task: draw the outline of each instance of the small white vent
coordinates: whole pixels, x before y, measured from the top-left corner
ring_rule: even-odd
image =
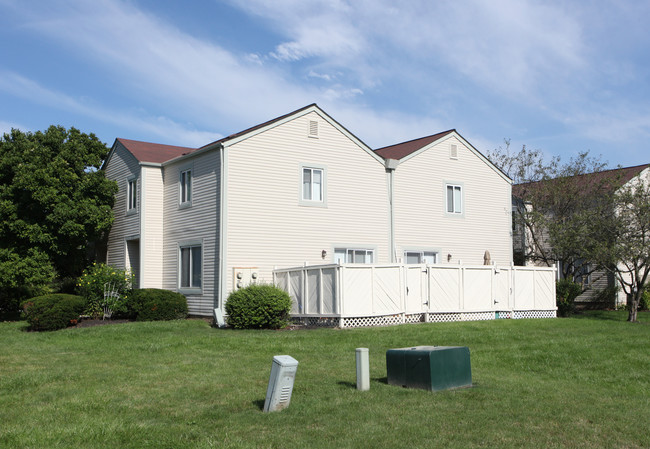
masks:
[[[312,120],[310,120],[309,125],[309,136],[312,137],[318,137],[318,121]]]
[[[452,144],[450,148],[450,158],[455,159],[459,158],[458,157],[458,151],[457,146],[456,144]]]

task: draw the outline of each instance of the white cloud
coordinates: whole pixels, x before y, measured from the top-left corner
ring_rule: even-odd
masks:
[[[275,0],[231,1],[232,6],[255,18],[256,26],[276,41],[254,42],[254,31],[249,43],[236,52],[207,34],[196,37],[129,0],[64,1],[10,2],[12,14],[20,14],[16,26],[30,29],[32,39],[45,37],[46,44],[111,77],[104,89],[127,102],[122,107],[86,92],[74,93],[69,86],[61,87],[54,79],[15,75],[1,82],[10,83],[13,94],[33,102],[88,115],[129,129],[142,128],[170,143],[200,145],[215,138],[214,132],[233,133],[315,101],[362,138],[377,147],[433,133],[455,126],[474,132],[481,126],[471,126],[468,111],[510,129],[536,128],[507,109],[513,106],[535,120],[558,123],[554,135],[571,131],[604,138],[613,132],[648,135],[647,111],[640,107],[620,108],[622,103],[646,100],[621,95],[621,90],[633,83],[645,83],[646,74],[638,69],[649,40],[644,21],[648,8],[602,0],[594,3],[526,0],[408,1],[395,6],[392,0]],[[635,48],[639,57],[621,58],[621,51]],[[473,138],[485,145],[493,136],[479,136]]]
[[[159,136],[163,142],[181,144],[185,146],[201,146],[222,136],[215,133],[198,131],[189,126],[184,126],[166,117],[150,117],[140,111],[130,113],[123,110],[110,110],[101,106],[86,104],[63,93],[50,90],[31,80],[11,72],[0,71],[0,90],[22,98],[33,103],[68,112],[76,113],[124,128]],[[0,121],[0,126],[7,126],[10,131],[9,125]],[[22,130],[26,128],[12,125]]]
[[[308,103],[305,99],[312,96],[306,90],[291,85],[284,80],[282,74],[260,65],[258,60],[251,61],[250,54],[239,58],[215,44],[197,39],[181,32],[176,28],[125,3],[114,0],[100,0],[90,3],[80,0],[69,2],[53,11],[47,11],[41,17],[39,8],[31,8],[27,13],[31,18],[30,25],[34,32],[42,33],[82,53],[111,72],[117,85],[182,116],[216,127],[214,118],[227,117],[231,122],[250,121],[252,117],[265,118]]]

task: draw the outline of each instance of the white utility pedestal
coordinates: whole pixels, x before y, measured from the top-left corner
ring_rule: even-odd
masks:
[[[356,362],[357,384],[357,389],[362,391],[366,391],[370,389],[369,366],[369,352],[368,348],[356,348]]]
[[[292,357],[287,355],[281,355],[279,356],[274,356],[264,407],[264,412],[279,411],[289,406],[296,373],[299,362]]]

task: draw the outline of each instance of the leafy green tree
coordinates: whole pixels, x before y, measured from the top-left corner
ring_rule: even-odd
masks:
[[[637,178],[620,188],[606,201],[602,201],[589,218],[585,220],[584,225],[587,230],[580,241],[585,256],[614,275],[628,299],[628,321],[637,321],[637,312],[650,277],[650,181]]]
[[[515,208],[513,212],[515,255],[520,252],[520,259],[538,264],[549,266],[559,262],[563,278],[574,279],[580,275],[584,277],[598,267],[594,264],[586,265],[580,242],[582,236],[586,231],[584,223],[587,216],[591,217],[594,205],[612,192],[612,186],[615,182],[615,177],[599,177],[585,176],[605,169],[605,164],[599,158],[590,156],[588,152],[581,153],[565,162],[559,157],[546,158],[541,150],[531,150],[524,146],[518,151],[511,151],[510,142],[506,140],[506,146],[488,153],[487,157],[514,181],[513,192]]]
[[[117,187],[115,182],[106,179],[100,168],[109,150],[95,135],[82,133],[73,127],[68,130],[59,126],[52,126],[43,132],[27,133],[14,129],[0,139],[0,262],[11,272],[10,265],[18,260],[29,261],[11,277],[13,285],[27,283],[17,287],[41,288],[50,280],[54,271],[59,278],[78,277],[94,256],[90,250],[106,237],[113,220],[112,207]],[[0,279],[0,301],[12,294],[4,279]]]

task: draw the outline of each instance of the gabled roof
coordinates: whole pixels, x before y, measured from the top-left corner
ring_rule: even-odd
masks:
[[[254,131],[265,127],[281,121],[286,118],[293,115],[301,112],[307,109],[314,107],[318,107],[316,103],[311,104],[291,112],[275,118],[263,123],[253,126],[244,130],[230,135],[216,141],[210,143],[199,148],[201,149],[232,140]]]
[[[572,177],[576,181],[576,186],[586,193],[597,188],[603,188],[607,189],[611,188],[618,189],[640,174],[645,169],[650,168],[650,164],[642,164],[642,165],[612,169],[579,175]],[[549,183],[556,182],[558,178],[517,184],[512,186],[512,192],[515,197],[522,198],[539,186],[541,186],[545,183]]]
[[[122,144],[139,162],[156,163],[163,163],[180,156],[188,154],[197,150],[193,148],[151,143],[119,138],[115,140]]]
[[[430,136],[424,137],[401,143],[381,148],[375,150],[375,153],[386,159],[394,159],[399,160],[430,144],[435,141],[452,133],[455,132],[455,128],[447,131],[441,132]]]

